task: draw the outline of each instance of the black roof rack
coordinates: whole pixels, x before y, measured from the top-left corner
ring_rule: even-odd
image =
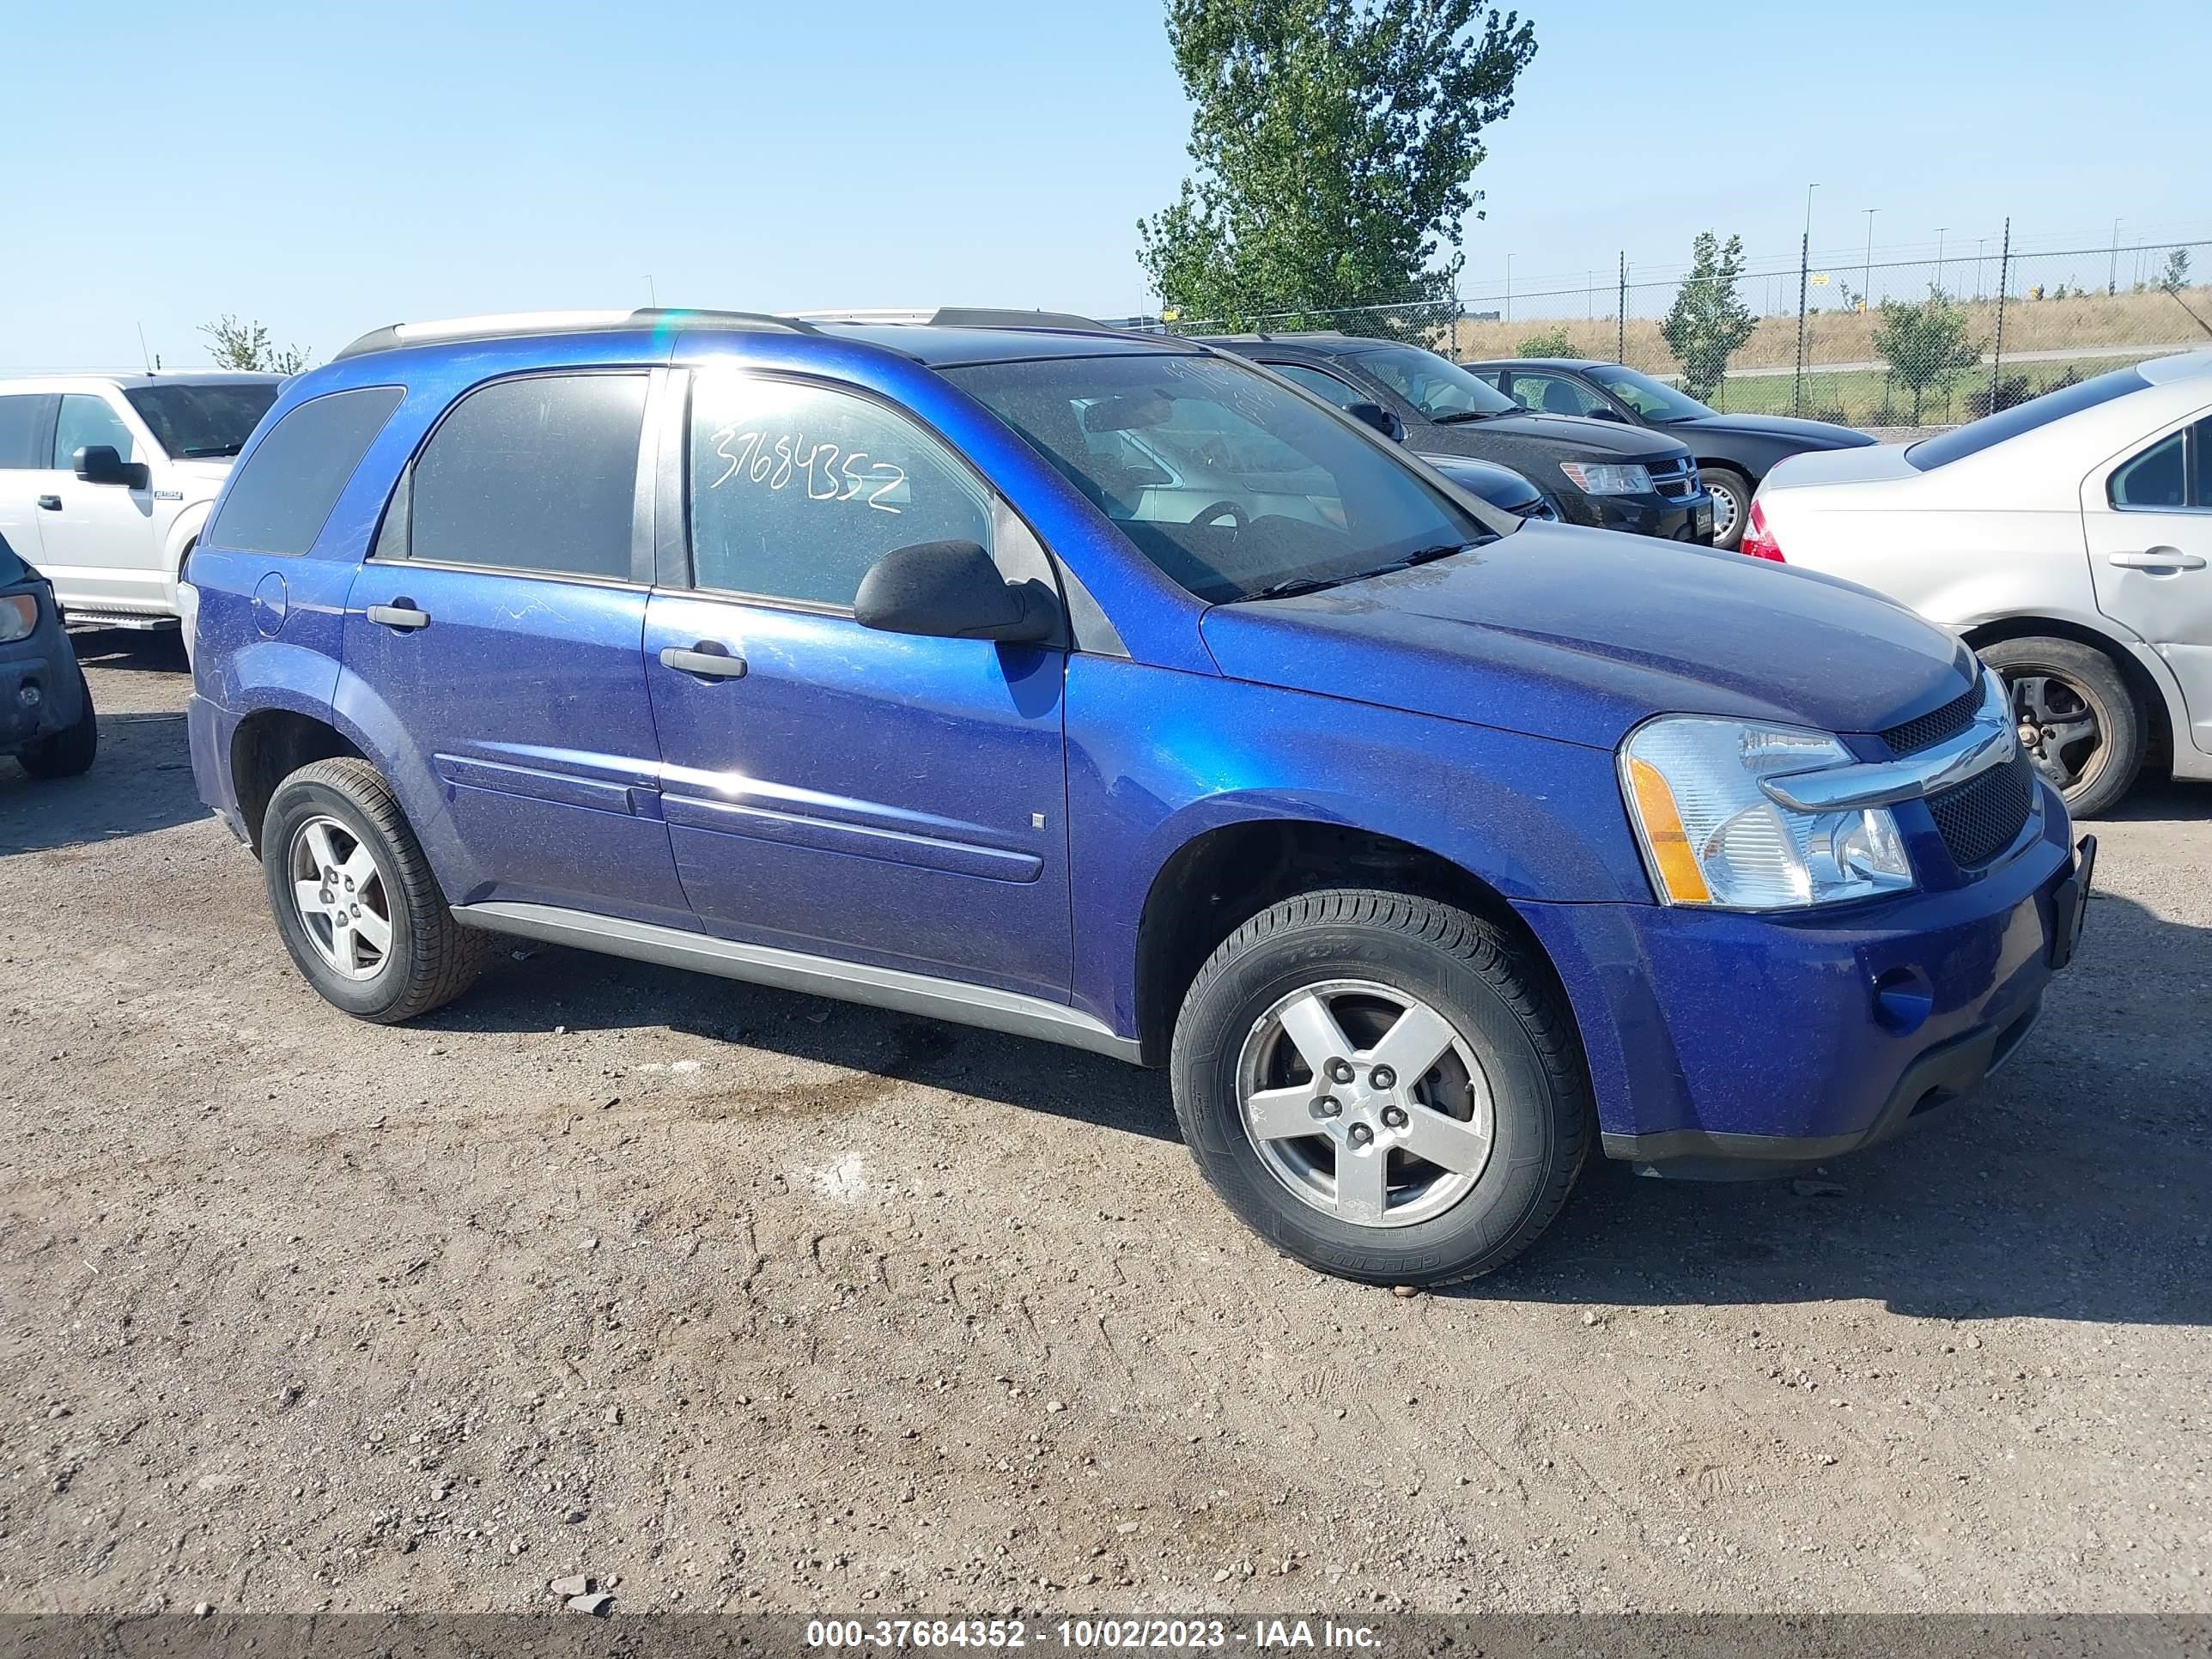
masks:
[[[1077,313],[999,307],[932,307],[835,310],[809,310],[793,314],[806,322],[871,325],[936,326],[993,330],[1023,330],[1121,336],[1133,331]]]
[[[811,334],[818,331],[803,319],[750,312],[657,307],[625,311],[557,311],[492,314],[388,325],[360,336],[335,355],[333,361],[416,344],[465,343],[492,339],[591,331],[624,326],[648,326],[668,322]]]

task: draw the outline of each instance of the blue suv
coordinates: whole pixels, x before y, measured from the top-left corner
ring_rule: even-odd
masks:
[[[366,1020],[404,1021],[462,993],[497,934],[520,935],[972,1024],[1168,1068],[1182,1133],[1209,1183],[1276,1246],[1322,1270],[1382,1284],[1443,1284],[1493,1269],[1541,1232],[1593,1150],[1668,1173],[1791,1168],[1882,1139],[1968,1093],[2023,1037],[2075,940],[2092,852],[2021,754],[2002,692],[1959,642],[1859,587],[1724,554],[1514,517],[1267,368],[1204,346],[1037,313],[951,313],[840,321],[655,311],[496,319],[380,330],[286,386],[243,453],[198,544],[191,755],[203,797],[258,854],[278,931],[302,974],[329,1002]]]

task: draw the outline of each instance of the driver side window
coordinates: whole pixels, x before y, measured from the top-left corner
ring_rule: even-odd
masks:
[[[105,445],[112,447],[122,461],[135,459],[133,435],[120,416],[103,397],[70,392],[61,397],[58,421],[56,427],[52,464],[56,470],[70,471],[75,465],[75,453],[78,448]]]
[[[1611,414],[1610,407],[1601,396],[1568,376],[1544,373],[1515,371],[1510,380],[1510,395],[1524,408],[1540,413],[1589,417],[1600,410]]]
[[[873,401],[844,392],[739,374],[705,371],[695,380],[690,415],[690,477],[694,583],[696,587],[834,608],[850,608],[866,571],[890,551],[916,544],[957,539],[994,547],[991,501],[963,462],[909,418]]]

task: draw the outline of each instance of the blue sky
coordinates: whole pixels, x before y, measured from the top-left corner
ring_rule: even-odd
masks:
[[[1185,168],[1186,116],[1156,0],[988,0],[612,7],[542,3],[179,6],[7,7],[11,87],[0,115],[0,193],[14,222],[0,249],[0,368],[131,363],[138,328],[171,365],[204,360],[195,324],[234,311],[324,357],[360,331],[398,319],[552,306],[638,304],[660,302],[759,308],[950,302],[1021,304],[1122,315],[1150,303],[1134,255],[1134,221],[1170,199]],[[1470,295],[1498,288],[1510,252],[1516,290],[1604,281],[1620,249],[1654,276],[1684,261],[1694,229],[1740,230],[1754,254],[1793,258],[1811,180],[1816,263],[1850,264],[1875,205],[1876,256],[1911,257],[1995,235],[2006,213],[2031,246],[2088,240],[2212,237],[2203,112],[2212,10],[2198,0],[2062,3],[1655,4],[1564,0],[1534,9],[1540,50],[1477,176],[1490,216],[1466,228]]]

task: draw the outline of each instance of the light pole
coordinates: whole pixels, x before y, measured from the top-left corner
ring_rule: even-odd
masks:
[[[1940,291],[1942,287],[1944,264],[1944,235],[1948,228],[1938,226],[1938,248],[1936,287]]]
[[[1510,322],[1511,319],[1511,268],[1513,255],[1510,251],[1505,257],[1504,320]]]
[[[1874,216],[1881,210],[1871,207],[1864,210],[1868,222],[1867,229],[1865,265],[1863,274],[1862,309],[1871,304],[1870,281],[1871,262],[1871,249],[1874,230]]]
[[[2108,297],[2117,294],[2117,257],[2121,222],[2121,219],[2116,216],[2112,227],[2111,258],[2108,272]]]

